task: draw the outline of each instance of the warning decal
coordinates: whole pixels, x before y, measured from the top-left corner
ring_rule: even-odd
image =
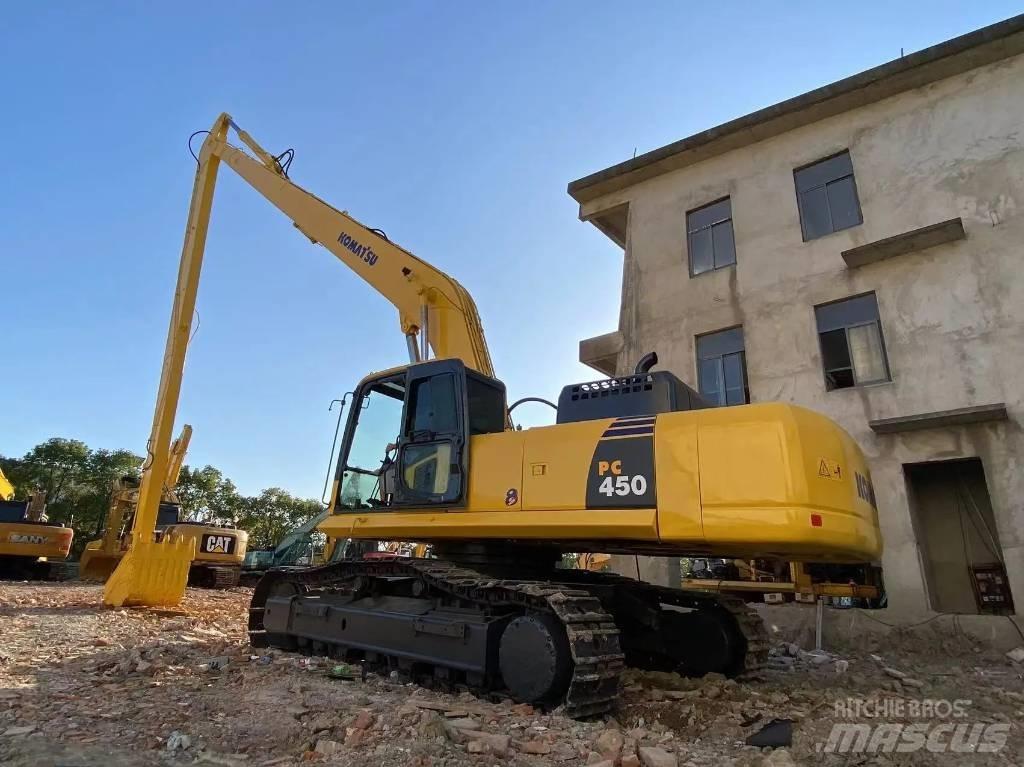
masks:
[[[837,462],[829,460],[825,458],[821,458],[818,463],[817,476],[821,478],[842,481],[843,477],[841,467]]]

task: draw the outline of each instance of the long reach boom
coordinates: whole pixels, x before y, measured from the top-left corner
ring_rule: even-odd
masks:
[[[468,292],[454,279],[390,241],[381,230],[369,228],[291,181],[287,174],[293,151],[274,156],[265,150],[224,112],[215,120],[200,149],[158,393],[129,550],[106,585],[104,600],[107,604],[177,604],[183,595],[193,546],[182,540],[153,541],[162,486],[174,459],[170,446],[194,310],[218,169],[222,161],[293,221],[294,225],[315,244],[325,247],[395,306],[413,363],[432,356],[457,358],[486,376],[495,375],[476,306]],[[227,142],[230,129],[252,154]]]

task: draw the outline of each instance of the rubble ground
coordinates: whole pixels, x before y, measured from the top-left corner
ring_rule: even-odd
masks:
[[[372,766],[461,767],[502,764],[544,767],[584,764],[600,767],[687,767],[703,765],[770,767],[797,764],[1024,764],[1024,684],[1019,662],[968,645],[944,651],[898,643],[873,655],[862,650],[838,656],[781,644],[774,648],[770,666],[760,678],[738,682],[714,675],[696,681],[667,673],[627,671],[620,706],[603,720],[582,722],[501,699],[481,700],[466,692],[424,690],[398,675],[361,677],[358,669],[337,668],[337,662],[250,648],[244,627],[251,590],[189,590],[179,610],[103,608],[100,587],[75,584],[0,583],[0,764],[70,767],[207,764],[234,767],[319,764]],[[924,749],[906,753],[830,753],[825,745],[834,724],[855,721],[935,724],[938,707],[924,715],[896,704],[967,700],[955,722],[1009,725],[1007,744],[995,753],[941,753]],[[792,745],[775,751],[745,745],[745,739],[776,719],[792,720]],[[885,719],[846,719],[850,700],[884,707]]]

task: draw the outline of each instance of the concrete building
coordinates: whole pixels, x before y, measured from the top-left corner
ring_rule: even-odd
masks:
[[[570,183],[568,192],[580,203],[580,214],[625,250],[619,329],[580,343],[580,360],[607,375],[625,374],[644,353],[656,350],[663,366],[723,404],[777,400],[793,402],[827,414],[851,433],[869,456],[885,542],[883,569],[890,605],[900,614],[983,611],[976,596],[987,565],[1004,565],[1018,613],[1024,607],[1024,276],[1024,15],[907,56],[636,157]]]

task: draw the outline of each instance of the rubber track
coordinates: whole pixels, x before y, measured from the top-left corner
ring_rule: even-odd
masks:
[[[240,568],[234,567],[211,567],[214,578],[214,583],[213,588],[218,589],[222,589],[231,588],[238,585],[240,580]]]
[[[190,583],[200,588],[213,589],[227,589],[238,585],[241,577],[241,569],[237,567],[210,565],[193,565],[190,574]]]
[[[574,665],[573,674],[564,702],[564,713],[571,717],[595,716],[610,710],[618,694],[619,678],[624,667],[624,657],[619,646],[619,631],[612,617],[605,612],[597,598],[585,590],[547,581],[525,581],[496,579],[442,560],[397,558],[392,559],[344,561],[322,567],[300,570],[271,571],[259,583],[254,593],[249,615],[250,642],[257,647],[270,644],[263,625],[263,607],[275,584],[285,581],[299,584],[307,590],[339,586],[358,576],[385,577],[417,576],[430,587],[464,602],[484,606],[515,606],[527,611],[549,613],[557,617],[565,628]]]

